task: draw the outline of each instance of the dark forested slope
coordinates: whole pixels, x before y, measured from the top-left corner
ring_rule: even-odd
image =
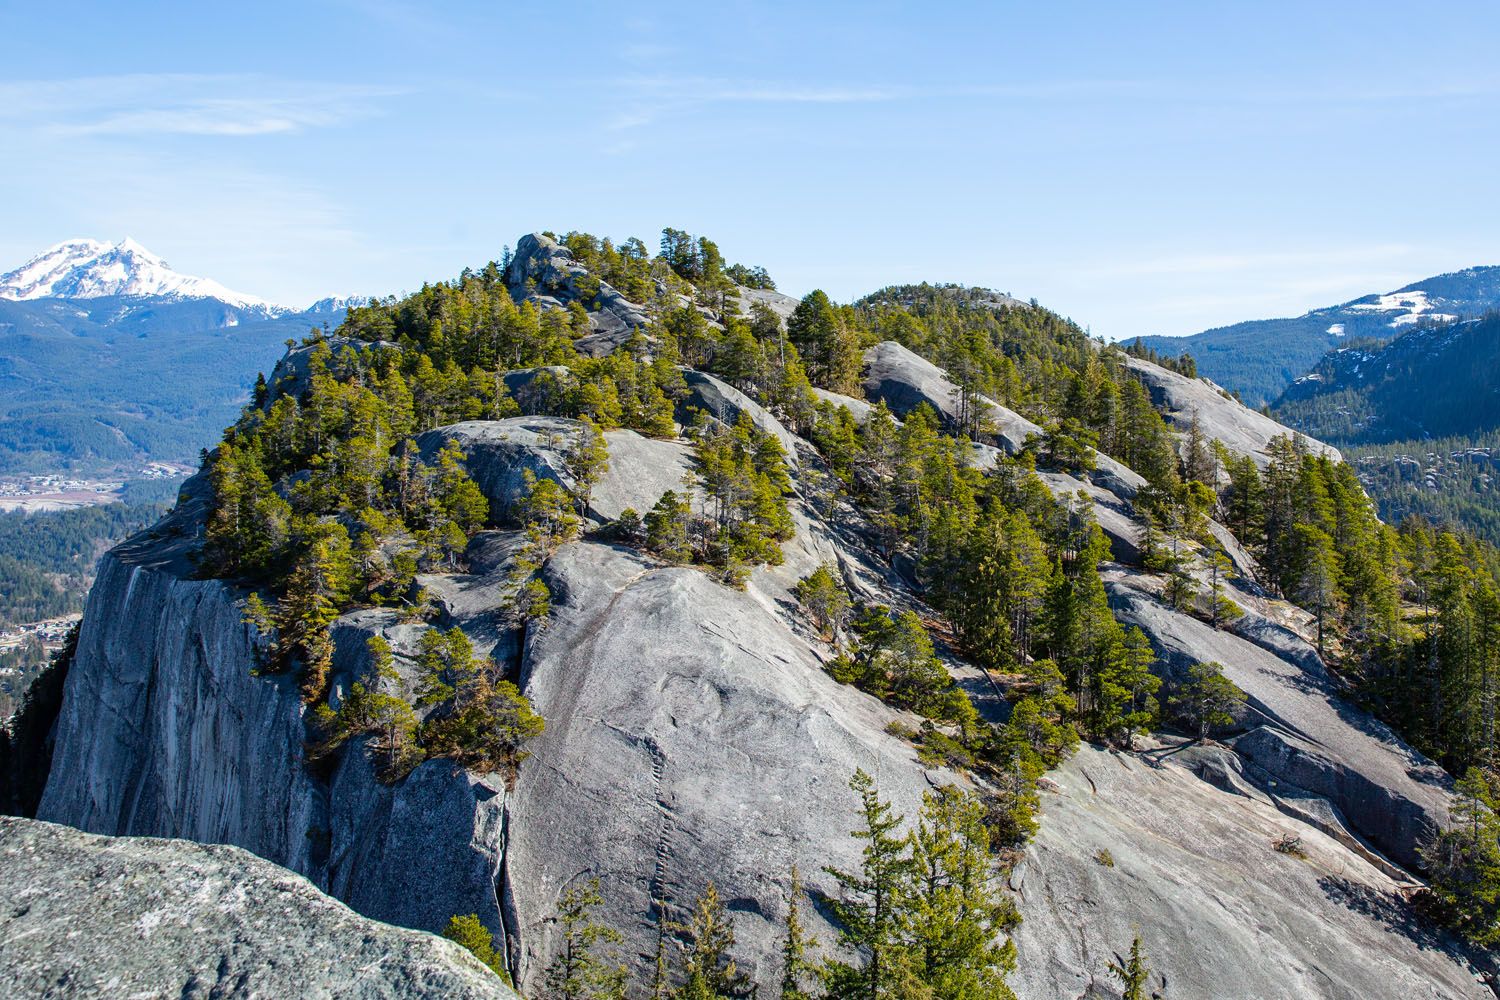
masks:
[[[1412,324],[1478,316],[1500,305],[1500,266],[1471,268],[1424,279],[1387,294],[1371,294],[1337,306],[1316,309],[1300,317],[1247,321],[1185,337],[1140,337],[1142,345],[1172,358],[1187,352],[1196,359],[1200,373],[1242,396],[1252,407],[1271,403],[1297,378],[1311,369],[1328,350],[1356,340],[1383,341],[1396,336]]]

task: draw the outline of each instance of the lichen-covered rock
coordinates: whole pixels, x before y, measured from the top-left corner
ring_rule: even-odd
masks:
[[[149,838],[106,838],[47,823],[0,816],[0,950],[0,992],[12,997],[161,998],[253,997],[274,1000],[414,1000],[439,996],[467,1000],[517,1000],[515,993],[460,946],[432,935],[388,926],[359,915],[320,892],[304,878],[237,848]]]
[[[1288,428],[1226,395],[1217,387],[1201,379],[1191,379],[1143,359],[1126,356],[1125,362],[1131,373],[1140,379],[1150,393],[1154,405],[1162,409],[1169,424],[1179,431],[1187,431],[1195,414],[1204,440],[1217,439],[1232,451],[1250,456],[1263,467],[1270,461],[1267,446],[1272,438],[1293,433]],[[1337,449],[1309,438],[1303,438],[1314,451],[1321,451],[1336,461],[1342,458]]]

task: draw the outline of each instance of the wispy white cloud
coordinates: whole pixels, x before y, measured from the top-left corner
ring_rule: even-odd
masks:
[[[338,125],[375,114],[380,100],[402,94],[399,88],[285,80],[253,75],[225,74],[137,74],[52,80],[0,82],[0,120],[9,126],[60,136],[169,134],[226,137],[242,137],[287,133]]]
[[[622,108],[606,122],[609,128],[617,131],[643,127],[668,116],[715,105],[751,104],[772,105],[870,105],[903,102],[972,99],[1030,99],[1034,100],[1118,96],[1140,91],[1146,85],[1128,80],[1061,80],[992,85],[946,85],[789,83],[670,75],[635,75],[608,81],[607,88],[622,98]]]

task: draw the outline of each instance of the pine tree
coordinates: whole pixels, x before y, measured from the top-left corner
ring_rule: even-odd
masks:
[[[589,416],[581,417],[582,426],[574,437],[564,457],[565,468],[574,484],[573,490],[577,503],[577,509],[580,516],[587,513],[595,485],[609,469],[607,441]]]
[[[901,920],[911,959],[911,974],[920,986],[920,994],[940,998],[1012,998],[1004,979],[1015,967],[1015,945],[1001,938],[1021,922],[1014,903],[992,884],[989,833],[985,824],[985,806],[975,797],[964,795],[951,786],[925,796],[921,820],[912,836],[912,889]]]
[[[1440,834],[1424,852],[1433,890],[1445,908],[1454,926],[1470,940],[1485,949],[1500,946],[1500,821],[1496,812],[1500,809],[1490,780],[1477,768],[1471,767],[1456,785],[1452,808],[1452,825]]]
[[[843,943],[859,954],[858,965],[832,957],[824,962],[824,976],[829,1000],[905,1000],[909,974],[907,954],[901,938],[901,916],[907,903],[913,866],[910,839],[897,833],[903,821],[879,795],[874,782],[863,770],[857,770],[849,785],[860,799],[863,826],[852,834],[865,842],[859,872],[826,869],[844,889],[843,897],[833,903]]]
[[[779,992],[780,1000],[813,1000],[813,995],[806,983],[818,966],[814,958],[815,944],[811,941],[803,924],[801,912],[803,888],[801,876],[797,866],[793,865],[790,874],[790,883],[788,891],[788,913],[782,950],[783,966]]]
[[[482,963],[498,975],[508,984],[510,980],[502,955],[495,949],[493,936],[475,914],[451,917],[443,933],[444,937],[467,949]]]
[[[647,514],[644,520],[646,531],[646,545],[648,549],[669,562],[685,562],[691,558],[688,532],[691,514],[691,508],[687,499],[679,497],[675,491],[667,490]]]
[[[407,762],[416,752],[414,744],[418,722],[404,691],[401,675],[396,668],[389,643],[382,636],[372,636],[367,641],[367,648],[371,656],[375,675],[373,685],[363,696],[364,724],[376,735],[375,746],[382,759],[382,770],[387,777],[394,777],[402,773]]]
[[[837,567],[826,562],[796,584],[792,592],[804,609],[821,635],[827,639],[835,639],[845,623],[850,605],[849,598],[837,573]]]
[[[1189,667],[1188,676],[1173,701],[1192,725],[1201,741],[1206,741],[1213,730],[1233,724],[1234,720],[1232,710],[1245,701],[1246,695],[1224,675],[1222,665],[1216,662],[1199,662]]]
[[[735,942],[732,923],[713,883],[709,882],[696,904],[688,924],[678,928],[688,935],[688,944],[682,959],[680,971],[684,983],[673,995],[675,1000],[728,1000],[754,996],[755,988],[746,975],[738,971],[730,954]]]
[[[627,970],[623,964],[616,964],[609,948],[620,944],[623,938],[617,930],[597,922],[592,912],[603,903],[597,877],[580,886],[570,886],[561,896],[557,918],[562,930],[562,946],[545,973],[545,996],[554,1000],[624,1000]]]
[[[1121,984],[1123,991],[1122,1000],[1149,1000],[1146,991],[1151,969],[1146,964],[1146,957],[1143,953],[1141,939],[1138,933],[1133,940],[1128,959],[1123,963],[1113,962],[1109,963],[1109,971]]]

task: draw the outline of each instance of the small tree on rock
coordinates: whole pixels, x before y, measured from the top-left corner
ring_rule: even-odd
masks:
[[[1247,695],[1223,674],[1223,665],[1216,662],[1199,662],[1190,668],[1187,680],[1172,701],[1196,731],[1200,740],[1206,741],[1214,729],[1231,725],[1235,722],[1232,710],[1245,701]]]

